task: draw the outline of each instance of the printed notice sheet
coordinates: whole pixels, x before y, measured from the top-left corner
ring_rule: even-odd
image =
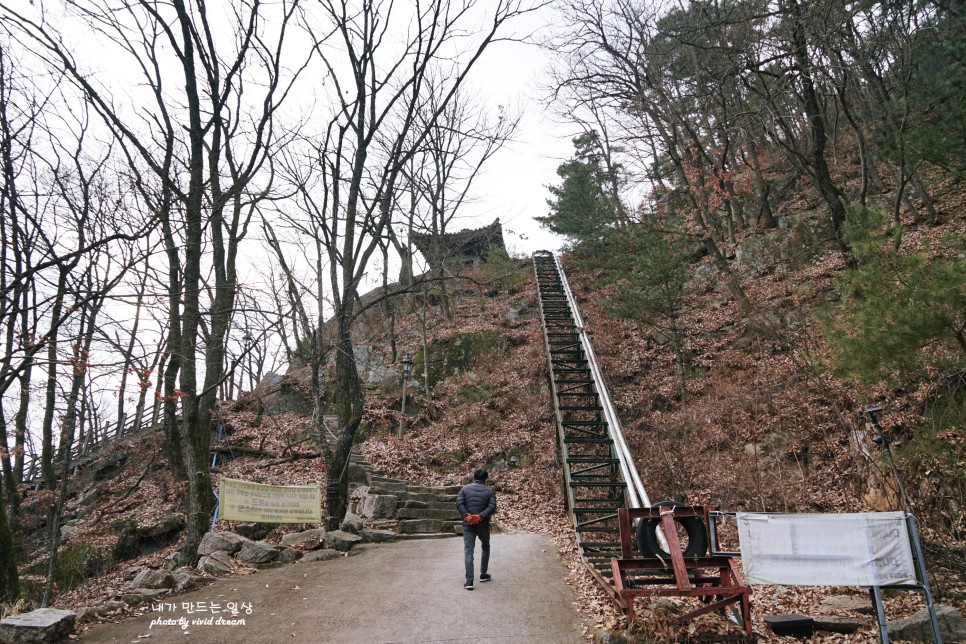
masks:
[[[220,481],[220,517],[227,521],[236,521],[270,523],[321,523],[321,493],[319,485],[294,486],[272,486],[222,477]]]
[[[882,512],[878,513],[824,514],[737,513],[737,521],[744,576],[749,584],[839,586],[881,586],[917,583],[914,562],[904,514],[900,512]]]

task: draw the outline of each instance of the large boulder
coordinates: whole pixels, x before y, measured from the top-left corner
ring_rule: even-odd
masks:
[[[75,543],[64,547],[59,550],[55,568],[54,579],[59,591],[66,591],[74,589],[89,578],[98,574],[102,566],[102,562],[95,549],[87,543]],[[27,574],[42,576],[47,575],[49,567],[49,558],[45,558],[40,562],[31,566],[26,570]]]
[[[375,519],[384,519],[393,517],[396,513],[398,502],[398,497],[391,495],[369,494],[365,498],[362,504],[362,516]]]
[[[77,621],[83,622],[111,615],[118,614],[124,609],[125,603],[118,601],[109,601],[96,606],[83,607],[79,608],[75,611],[77,616]]]
[[[285,547],[279,553],[278,562],[283,563],[291,563],[303,557],[303,551],[299,550],[300,549]]]
[[[243,536],[230,532],[208,532],[203,537],[198,549],[198,554],[202,556],[210,555],[215,552],[221,551],[231,554],[237,553],[245,543],[250,541]]]
[[[142,588],[128,591],[121,595],[122,600],[131,606],[137,606],[143,603],[156,601],[170,592],[170,589],[150,589]]]
[[[266,523],[254,523],[249,522],[245,523],[236,523],[234,526],[236,533],[252,540],[263,540],[276,526],[276,524]]]
[[[307,367],[300,369],[291,369],[284,376],[269,372],[256,387],[254,393],[262,412],[271,416],[286,413],[305,414],[305,410],[312,410],[313,402],[308,392],[308,387],[302,385],[311,377]]]
[[[159,537],[163,537],[175,532],[179,532],[185,528],[185,518],[179,514],[169,514],[156,522],[139,529],[140,536],[144,538]]]
[[[281,544],[288,547],[298,548],[302,550],[315,550],[321,547],[324,537],[325,531],[319,528],[315,528],[296,533],[287,534],[282,536],[281,540]]]
[[[628,644],[628,639],[619,633],[617,632],[602,630],[598,630],[594,635],[593,640],[593,644]]]
[[[344,518],[341,524],[341,530],[357,535],[362,531],[364,527],[363,520],[358,516],[351,513],[347,513]]]
[[[305,554],[299,561],[302,563],[307,563],[319,561],[328,561],[340,557],[341,553],[333,549],[324,549],[313,551]]]
[[[370,489],[369,485],[357,485],[349,490],[348,511],[361,515],[364,502],[367,495]]]
[[[181,567],[181,553],[178,551],[174,551],[166,556],[164,559],[164,563],[163,565],[166,570],[173,571],[180,567]]]
[[[263,564],[275,561],[279,556],[279,552],[273,545],[262,542],[245,541],[235,557],[239,561],[246,564]]]
[[[861,628],[869,626],[870,620],[864,617],[849,617],[826,615],[819,615],[813,617],[814,626],[816,630],[846,634],[853,633]]]
[[[357,543],[362,542],[362,537],[342,530],[327,532],[325,536],[325,547],[331,549],[343,552],[347,552]]]
[[[213,579],[199,575],[195,575],[184,569],[178,569],[172,572],[175,583],[174,590],[180,593],[192,590],[198,587],[212,582]]]
[[[153,524],[140,526],[134,518],[121,519],[112,523],[111,530],[118,535],[118,539],[112,551],[112,560],[117,561],[122,561],[155,552],[176,541],[185,526],[185,519],[179,514],[169,514]]]
[[[350,462],[347,469],[347,477],[349,484],[367,485],[369,479],[368,474],[365,468],[358,464]]]
[[[923,608],[907,618],[888,622],[888,633],[890,640],[902,641],[909,640],[920,642],[934,641],[928,609]],[[966,642],[966,621],[955,607],[943,605],[936,605],[935,608],[943,642]]]
[[[201,557],[197,567],[205,572],[217,574],[232,572],[233,568],[229,553],[225,551],[215,551],[209,555]]]
[[[870,598],[868,596],[864,597],[858,597],[847,595],[834,595],[824,599],[818,609],[819,614],[830,615],[839,614],[843,612],[854,612],[862,614],[874,614],[875,610]]]
[[[96,459],[83,469],[81,473],[81,479],[85,481],[102,482],[112,479],[116,474],[122,470],[128,459],[128,454],[122,450],[117,450]]]
[[[131,581],[130,586],[133,589],[170,589],[175,587],[176,583],[174,576],[169,572],[165,570],[144,569]]]
[[[74,625],[77,615],[72,611],[47,608],[42,608],[28,613],[8,617],[0,621],[0,641],[9,644],[45,644],[66,641]]]
[[[360,534],[364,541],[372,543],[385,543],[395,541],[398,535],[394,532],[390,530],[367,529],[362,531]]]

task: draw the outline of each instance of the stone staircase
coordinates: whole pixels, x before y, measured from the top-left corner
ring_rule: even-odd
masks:
[[[351,496],[354,503],[350,502],[350,509],[367,521],[383,527],[394,527],[401,539],[418,539],[447,537],[457,535],[462,522],[456,507],[456,498],[461,486],[455,485],[434,487],[415,485],[403,480],[372,474],[369,478],[369,485],[356,487]]]
[[[397,532],[399,539],[417,539],[451,537],[461,533],[462,522],[456,507],[456,497],[462,486],[456,485],[435,487],[416,485],[404,480],[391,478],[374,473],[373,468],[365,459],[358,445],[353,445],[349,461],[349,512],[363,519],[364,524],[369,528]],[[303,436],[296,436],[296,440],[310,438],[327,442],[330,448],[335,448],[338,420],[333,416],[324,416],[321,435],[311,432]]]
[[[374,473],[372,466],[365,460],[357,446],[353,446],[350,456],[350,495],[349,512],[358,515],[372,528],[390,529],[398,533],[400,539],[417,539],[450,537],[460,533],[461,519],[456,509],[456,498],[461,486],[457,485],[434,487],[415,485],[406,480],[391,478]],[[323,438],[334,444],[337,421],[335,417],[325,416]]]

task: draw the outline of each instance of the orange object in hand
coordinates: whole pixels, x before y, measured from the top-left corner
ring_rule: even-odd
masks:
[[[465,519],[468,525],[476,525],[478,524],[483,520],[479,514],[468,514]]]

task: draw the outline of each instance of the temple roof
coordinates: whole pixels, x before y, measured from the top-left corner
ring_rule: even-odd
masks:
[[[505,249],[500,220],[496,219],[492,224],[478,229],[467,229],[454,233],[447,233],[440,235],[413,232],[410,237],[411,242],[422,254],[431,265],[435,267],[440,263],[454,262],[485,261],[486,254],[492,248]]]

